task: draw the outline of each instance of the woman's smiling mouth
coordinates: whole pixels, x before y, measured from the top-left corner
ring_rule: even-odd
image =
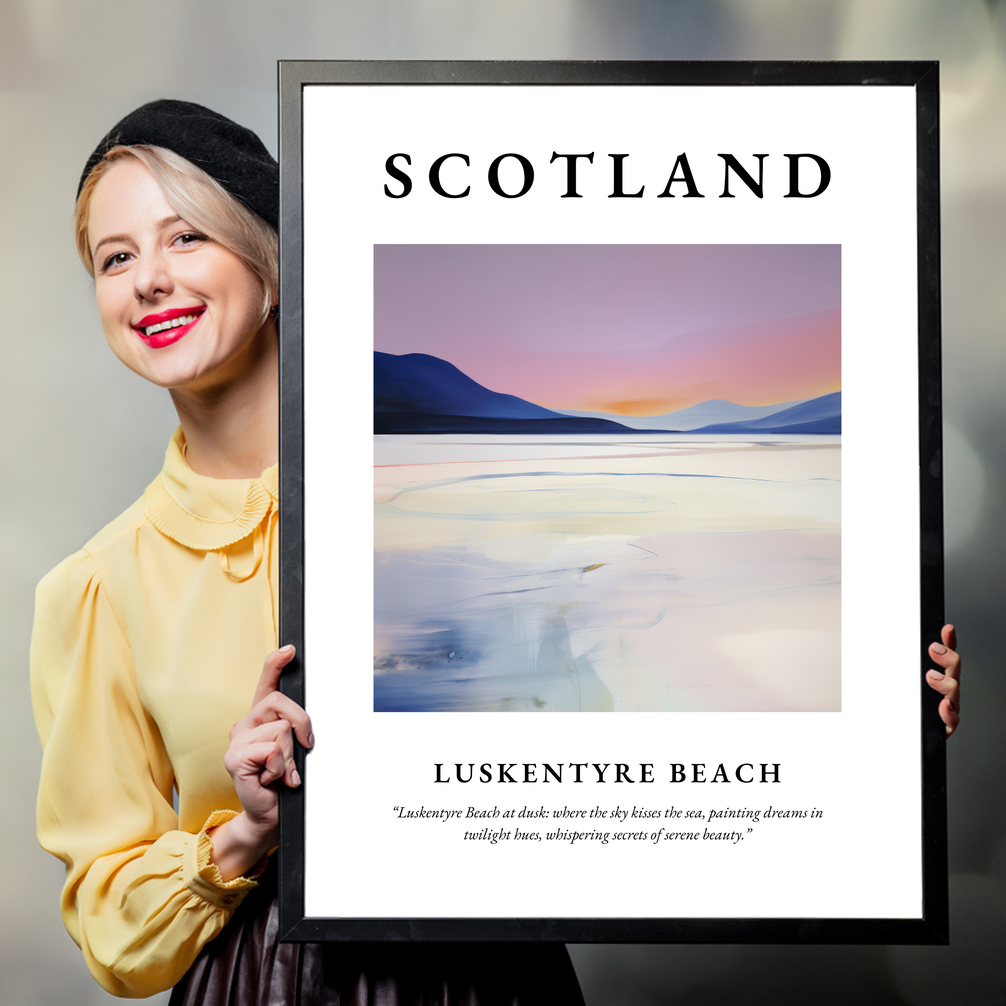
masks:
[[[146,316],[131,327],[151,348],[161,348],[176,342],[186,334],[199,319],[205,310],[205,306],[174,309]]]

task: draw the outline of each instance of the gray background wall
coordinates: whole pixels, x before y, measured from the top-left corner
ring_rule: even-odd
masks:
[[[949,948],[573,947],[589,1006],[597,1004],[842,1002],[989,1006],[1006,1002],[1006,787],[1003,730],[1006,694],[998,627],[1003,585],[1006,404],[1000,390],[1006,370],[1006,244],[1006,4],[989,0],[382,0],[4,0],[0,5],[0,305],[0,555],[0,679],[6,712],[0,732],[3,826],[0,830],[0,1006],[107,1002],[62,928],[56,908],[61,871],[34,843],[33,811],[39,752],[30,712],[26,665],[34,584],[42,574],[136,497],[157,470],[174,420],[167,396],[129,374],[105,348],[87,277],[74,256],[69,225],[78,172],[96,140],[124,113],[147,99],[171,96],[201,101],[255,128],[276,149],[275,61],[279,58],[658,58],[941,59],[943,88],[943,218],[948,616],[960,627],[966,659],[964,726],[949,748],[949,789],[953,945]],[[863,821],[865,830],[884,828],[884,821]]]

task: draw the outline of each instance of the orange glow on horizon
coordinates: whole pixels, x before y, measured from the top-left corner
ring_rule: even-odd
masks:
[[[637,417],[660,415],[681,409],[687,406],[683,399],[670,397],[658,399],[634,399],[614,401],[599,401],[590,406],[590,411],[599,411],[612,414]]]

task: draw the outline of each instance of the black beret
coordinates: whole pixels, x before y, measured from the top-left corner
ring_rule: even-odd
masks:
[[[255,133],[228,118],[198,104],[174,99],[161,99],[144,105],[129,114],[111,129],[91,155],[83,171],[78,188],[78,196],[89,173],[113,146],[147,145],[167,148],[198,166],[252,211],[276,228],[279,217],[279,166]]]

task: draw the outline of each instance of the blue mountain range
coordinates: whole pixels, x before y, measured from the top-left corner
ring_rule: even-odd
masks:
[[[396,355],[374,352],[374,434],[409,433],[611,433],[628,432],[629,427],[603,419],[567,417],[514,396],[491,391],[474,381],[449,362],[427,354]]]
[[[560,414],[515,396],[494,392],[477,383],[449,362],[427,354],[393,355],[374,352],[374,434],[487,433],[546,434],[582,433],[683,432],[679,429],[654,429],[639,419],[642,429],[597,416]],[[764,415],[765,407],[747,411],[742,421],[716,423],[696,428],[688,423],[686,429],[693,433],[763,434],[837,434],[841,432],[841,392],[836,392]],[[705,403],[718,406],[712,414],[730,415],[723,407],[733,403]]]
[[[841,433],[841,392],[834,392],[802,403],[758,419],[748,419],[738,422],[712,424],[691,431],[697,433],[742,433],[835,434]]]
[[[638,430],[665,430],[690,431],[706,426],[763,418],[802,403],[805,399],[759,406],[744,406],[722,399],[711,399],[673,412],[651,416],[624,416],[595,411],[561,410],[563,414],[573,416],[586,416],[609,419],[622,422]]]

